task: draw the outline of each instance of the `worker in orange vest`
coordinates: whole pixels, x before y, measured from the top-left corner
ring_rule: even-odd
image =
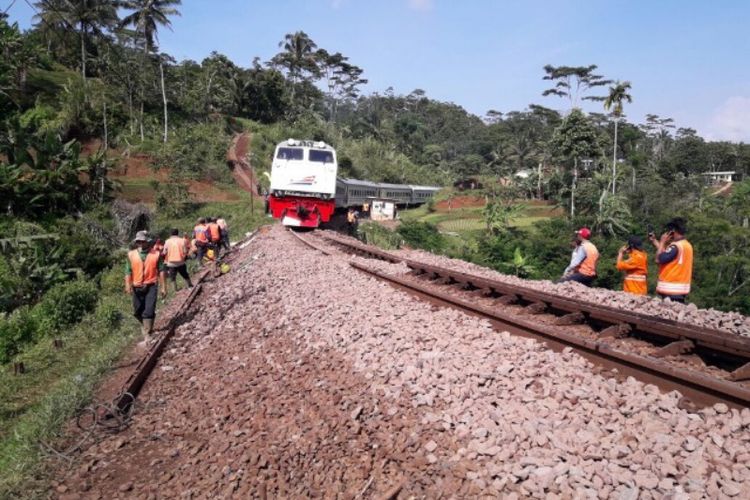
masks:
[[[590,287],[597,275],[596,268],[599,257],[599,252],[595,245],[589,241],[591,233],[588,228],[584,227],[574,233],[574,238],[573,240],[574,248],[569,266],[565,270],[562,277],[557,283],[575,281]]]
[[[642,250],[642,241],[640,237],[633,235],[628,238],[628,244],[619,249],[616,264],[617,269],[626,273],[623,282],[623,290],[626,292],[639,295],[646,295],[648,286],[647,283],[647,257],[646,252]]]
[[[203,257],[208,249],[210,244],[209,236],[205,218],[199,218],[198,222],[194,228],[193,235],[197,249],[197,258],[200,266],[202,265]]]
[[[219,226],[215,217],[208,217],[207,220],[207,233],[209,238],[210,244],[210,248],[213,249],[216,258],[218,258],[221,241],[221,230]]]
[[[175,228],[171,230],[171,236],[165,241],[162,253],[166,267],[167,275],[171,282],[173,283],[175,292],[178,291],[176,280],[176,275],[179,274],[185,281],[190,289],[193,287],[187,268],[186,261],[188,253],[188,247],[184,238],[179,236],[179,230]]]
[[[674,302],[684,303],[691,290],[693,259],[693,246],[684,238],[687,231],[686,222],[683,218],[678,217],[673,219],[666,224],[665,231],[657,241],[654,233],[649,233],[649,238],[656,249],[655,261],[659,264],[659,274],[656,292],[662,298],[668,298]]]
[[[162,289],[162,296],[166,295],[165,279],[163,269],[163,260],[159,251],[154,250],[146,231],[138,231],[135,240],[136,247],[128,252],[126,264],[125,283],[125,292],[132,295],[134,315],[141,323],[144,342],[148,341],[149,336],[152,331],[155,317],[157,296],[160,285]]]

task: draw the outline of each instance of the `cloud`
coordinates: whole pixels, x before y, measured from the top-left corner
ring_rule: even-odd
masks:
[[[750,142],[750,97],[738,96],[734,96],[729,98],[720,106],[715,110],[710,120],[707,129],[707,138],[714,140],[721,140]]]
[[[408,7],[413,10],[422,12],[426,12],[432,10],[433,6],[433,0],[408,0]]]

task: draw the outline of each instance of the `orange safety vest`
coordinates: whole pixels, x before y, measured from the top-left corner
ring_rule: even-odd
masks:
[[[588,276],[596,276],[596,267],[599,256],[598,250],[590,241],[584,241],[580,244],[585,248],[586,257],[579,267],[579,273]]]
[[[643,295],[647,295],[647,256],[645,252],[641,250],[634,249],[630,251],[630,257],[626,260],[618,259],[616,266],[618,270],[625,271],[626,273],[623,283],[623,291],[634,294]]]
[[[208,239],[206,232],[207,230],[206,226],[202,224],[199,224],[194,227],[194,231],[195,239],[200,242],[207,243]]]
[[[153,250],[147,253],[145,261],[141,259],[139,250],[135,249],[128,252],[128,257],[131,267],[131,277],[133,286],[138,287],[156,283],[158,278],[158,267],[160,255],[158,251]]]
[[[686,295],[690,293],[691,285],[693,262],[693,250],[692,245],[685,239],[671,243],[676,247],[678,252],[676,257],[670,262],[665,264],[661,264],[659,268],[659,277],[656,291],[660,294],[669,296]]]
[[[173,263],[184,262],[187,254],[185,240],[178,236],[172,236],[165,242],[164,251],[167,263]]]
[[[210,236],[210,238],[212,242],[216,242],[220,241],[220,229],[218,224],[216,223],[211,223],[209,224],[208,225],[208,229]]]

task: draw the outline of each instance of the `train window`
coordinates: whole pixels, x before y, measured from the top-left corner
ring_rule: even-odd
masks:
[[[303,160],[303,149],[299,148],[294,148],[282,147],[278,149],[276,159],[292,160]]]
[[[329,163],[333,163],[333,153],[330,151],[311,149],[309,151],[309,160],[312,162]]]

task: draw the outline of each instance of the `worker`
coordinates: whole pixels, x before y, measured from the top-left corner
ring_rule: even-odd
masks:
[[[370,209],[370,204],[367,202],[365,202],[362,207],[363,216],[368,218]]]
[[[229,243],[228,225],[224,218],[218,218],[216,222],[219,226],[221,239],[221,245],[228,251],[230,247]]]
[[[591,233],[588,228],[584,227],[574,233],[573,244],[574,248],[569,266],[565,270],[562,277],[558,282],[559,283],[570,281],[578,282],[586,286],[591,286],[597,275],[596,268],[599,257],[599,253],[595,245],[589,241]]]
[[[136,235],[135,240],[136,248],[129,251],[127,255],[125,279],[125,293],[132,295],[134,315],[142,325],[141,330],[145,342],[147,342],[152,331],[155,317],[158,288],[162,286],[162,297],[166,296],[166,289],[163,268],[163,260],[160,253],[153,248],[146,231],[139,231]]]
[[[210,243],[210,247],[214,252],[216,258],[218,259],[221,242],[221,231],[219,226],[215,217],[207,218],[207,232],[209,239]]]
[[[357,218],[356,213],[353,208],[350,208],[347,213],[347,219],[349,235],[351,236],[355,236],[357,229]]]
[[[642,248],[642,241],[639,236],[633,235],[628,238],[627,245],[620,248],[618,252],[616,266],[617,269],[625,272],[623,283],[623,291],[634,294],[643,295],[647,295],[647,256],[645,252]]]
[[[674,302],[684,303],[691,290],[693,259],[693,246],[684,238],[687,231],[686,221],[682,218],[676,216],[666,224],[664,232],[657,241],[654,233],[649,233],[649,238],[656,249],[655,261],[659,266],[659,274],[656,292],[662,298],[668,298]]]
[[[171,230],[171,236],[166,240],[162,254],[166,267],[167,274],[169,279],[174,284],[174,292],[178,291],[176,279],[176,275],[179,274],[187,284],[189,288],[193,287],[187,268],[186,261],[189,248],[184,238],[179,237],[179,230],[175,228]]]
[[[197,250],[197,258],[200,266],[202,264],[203,257],[208,248],[210,243],[205,218],[199,218],[193,232],[193,237]]]

